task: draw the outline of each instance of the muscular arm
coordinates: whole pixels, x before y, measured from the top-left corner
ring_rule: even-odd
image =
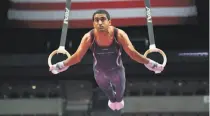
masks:
[[[75,64],[80,62],[84,55],[85,55],[91,44],[90,34],[88,33],[84,35],[77,50],[76,51],[72,56],[64,61],[64,65],[67,66],[71,66]]]
[[[118,29],[118,40],[119,42],[122,46],[124,50],[129,56],[130,58],[138,62],[138,63],[147,64],[149,63],[149,60],[141,54],[138,52],[137,52],[129,39],[128,35],[122,30]]]

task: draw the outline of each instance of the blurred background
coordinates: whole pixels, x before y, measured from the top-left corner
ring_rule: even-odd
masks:
[[[61,33],[62,23],[64,16],[65,0],[1,0],[0,15],[0,36],[1,40],[0,45],[0,116],[100,116],[119,116],[114,112],[110,111],[107,105],[108,98],[101,92],[94,80],[92,68],[92,55],[89,50],[80,63],[71,67],[66,71],[58,75],[52,75],[49,71],[47,63],[48,56],[51,52],[59,47]],[[146,69],[144,65],[139,64],[133,61],[123,52],[123,60],[126,71],[126,75],[127,81],[125,95],[125,107],[122,111],[122,116],[208,116],[209,112],[209,48],[209,0],[151,0],[152,15],[156,45],[166,53],[168,60],[165,70],[160,74],[157,75]],[[66,48],[71,54],[75,52],[81,40],[82,36],[92,28],[92,23],[91,19],[93,12],[99,9],[105,9],[110,13],[113,25],[124,30],[128,34],[130,39],[138,51],[143,54],[149,47],[144,1],[140,0],[71,0],[70,21],[67,37]],[[159,62],[162,62],[162,57],[158,54],[153,53],[150,57]],[[58,55],[53,58],[53,63],[65,59],[64,55]]]

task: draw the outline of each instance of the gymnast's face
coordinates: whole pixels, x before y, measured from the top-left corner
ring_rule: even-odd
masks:
[[[100,32],[108,31],[108,28],[111,24],[111,20],[108,20],[107,16],[106,18],[106,14],[96,14],[94,17],[93,25],[96,30]]]

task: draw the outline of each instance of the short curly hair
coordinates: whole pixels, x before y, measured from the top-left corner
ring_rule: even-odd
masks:
[[[93,22],[94,20],[94,16],[97,14],[105,14],[108,20],[110,20],[110,14],[105,10],[97,10],[97,11],[93,13],[92,20]]]

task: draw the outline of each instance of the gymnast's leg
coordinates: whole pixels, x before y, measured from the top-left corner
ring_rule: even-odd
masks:
[[[106,76],[102,71],[94,70],[94,74],[96,82],[101,90],[105,93],[109,100],[108,105],[110,108],[110,109],[115,110],[116,110],[115,106],[115,102],[116,100],[112,85],[109,77]]]
[[[124,108],[124,102],[123,98],[125,90],[125,85],[126,81],[125,74],[125,69],[123,68],[118,69],[111,72],[113,73],[109,73],[111,74],[111,84],[113,85],[115,92],[115,96],[116,100],[115,104],[116,110],[120,110],[120,109]]]

